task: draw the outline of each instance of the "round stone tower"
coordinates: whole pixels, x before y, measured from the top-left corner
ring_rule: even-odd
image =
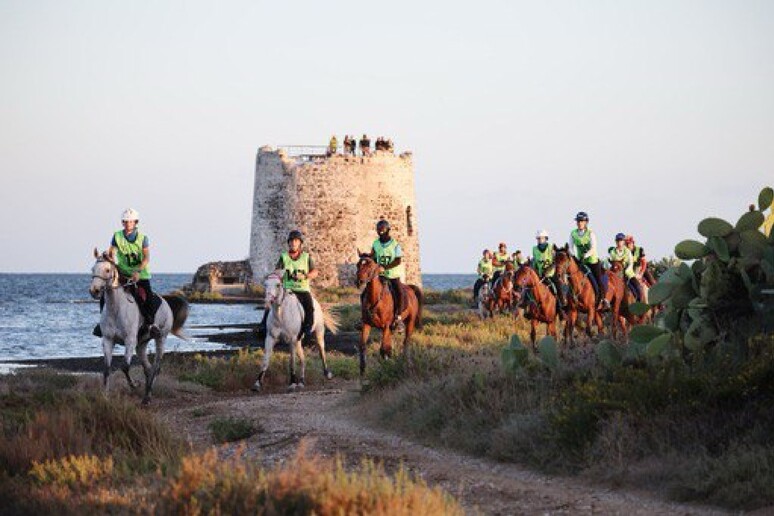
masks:
[[[323,287],[354,285],[358,249],[367,253],[376,237],[375,224],[382,217],[390,222],[393,234],[403,249],[406,276],[403,281],[421,286],[417,211],[416,207],[412,155],[406,152],[396,157],[392,152],[378,151],[370,156],[333,155],[329,157],[311,154],[294,155],[282,148],[260,147],[256,162],[253,210],[249,259],[255,281],[260,282],[265,275],[272,271],[280,253],[287,248],[286,239],[290,229],[300,229],[305,235],[305,246],[312,256],[320,275],[312,284]]]

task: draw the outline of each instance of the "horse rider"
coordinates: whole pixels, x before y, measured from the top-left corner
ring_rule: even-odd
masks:
[[[537,243],[532,249],[532,266],[541,279],[552,291],[557,300],[559,317],[563,319],[564,313],[562,303],[562,298],[559,294],[558,280],[555,276],[555,266],[554,268],[555,252],[553,246],[549,245],[549,233],[544,228],[536,232],[536,239]]]
[[[115,257],[116,266],[121,276],[128,278],[139,289],[144,290],[144,295],[135,296],[138,302],[138,307],[144,320],[144,326],[152,338],[160,338],[160,330],[154,323],[156,307],[150,281],[151,275],[148,266],[150,260],[149,239],[138,229],[139,219],[139,212],[129,207],[122,213],[122,221],[123,229],[116,231],[111,240],[110,251]],[[102,336],[100,325],[98,323],[94,329],[93,334],[98,337]],[[104,296],[100,301],[100,310],[102,310],[104,303]]]
[[[281,271],[283,288],[292,292],[297,298],[301,304],[304,312],[304,318],[297,338],[313,338],[314,307],[310,287],[310,281],[318,276],[313,260],[307,251],[302,250],[304,239],[303,234],[297,230],[291,230],[287,238],[288,250],[282,253],[275,265],[275,270]],[[259,326],[265,331],[267,318],[269,311],[267,306],[264,310],[263,319]]]
[[[575,219],[577,227],[570,233],[569,243],[571,252],[581,263],[584,266],[592,272],[597,284],[599,296],[599,310],[609,308],[609,302],[605,299],[607,286],[603,281],[602,274],[602,266],[599,259],[597,248],[597,241],[596,236],[592,229],[588,227],[589,216],[586,212],[581,211],[577,213]]]
[[[631,252],[625,243],[626,236],[622,233],[618,233],[615,237],[615,247],[611,248],[609,255],[611,263],[615,261],[620,262],[621,264],[624,277],[630,289],[634,292],[635,296],[638,301],[642,300],[642,293],[634,269],[634,260]]]
[[[507,247],[504,242],[500,242],[498,248],[498,252],[494,254],[492,261],[493,266],[493,270],[492,283],[494,284],[500,276],[505,270],[506,266],[506,262],[510,261],[510,257],[507,251]]]
[[[382,219],[377,222],[376,227],[378,237],[373,243],[370,255],[379,265],[379,275],[388,281],[393,298],[394,316],[391,328],[398,331],[403,325],[401,314],[406,309],[406,301],[400,279],[404,272],[404,267],[402,263],[402,249],[400,245],[390,234],[390,225],[387,220]]]
[[[483,250],[483,256],[478,263],[477,269],[478,277],[474,285],[473,292],[473,299],[474,305],[478,300],[478,294],[481,287],[493,277],[492,252],[488,249]]]
[[[527,263],[529,261],[523,257],[523,254],[521,250],[518,250],[512,254],[511,261],[512,261],[515,268],[517,268]]]
[[[655,279],[647,265],[647,261],[645,253],[642,247],[635,244],[635,238],[631,235],[627,235],[625,241],[626,246],[631,252],[633,257],[635,272],[639,278],[641,278],[651,287],[656,283]]]

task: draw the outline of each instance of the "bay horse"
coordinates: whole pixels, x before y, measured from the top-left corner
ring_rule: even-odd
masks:
[[[289,366],[289,391],[305,388],[305,357],[302,342],[299,336],[304,317],[303,307],[297,297],[291,292],[282,286],[282,271],[275,271],[267,276],[264,282],[266,301],[266,308],[269,312],[267,319],[267,326],[262,367],[257,379],[251,389],[257,392],[261,390],[263,381],[269,366],[272,353],[275,343],[282,341],[287,343],[291,352],[291,358]],[[324,335],[326,326],[334,335],[338,330],[338,321],[333,315],[322,307],[317,300],[313,298],[314,315],[312,328],[323,367],[323,374],[326,379],[330,379],[334,376],[328,368],[325,351]],[[297,377],[295,371],[295,364],[297,356],[300,363],[300,373]]]
[[[562,300],[567,312],[567,319],[564,330],[565,339],[574,345],[574,331],[578,323],[579,313],[586,313],[587,317],[585,330],[588,337],[592,337],[592,325],[596,324],[599,335],[604,334],[604,323],[601,315],[597,310],[596,293],[592,281],[582,269],[576,258],[571,255],[567,246],[560,248],[555,248],[555,275],[561,288],[558,295],[562,296]]]
[[[503,272],[494,283],[492,290],[493,304],[495,309],[501,312],[511,311],[513,304],[513,280],[514,272],[512,268]]]
[[[133,294],[129,290],[133,284],[120,274],[115,261],[114,250],[100,254],[95,247],[94,254],[96,261],[91,270],[92,279],[89,291],[94,300],[104,296],[105,304],[101,315],[100,324],[102,335],[102,346],[105,360],[103,374],[103,388],[107,394],[113,350],[116,343],[123,344],[125,348],[124,362],[121,367],[132,390],[138,387],[129,374],[131,363],[136,349],[145,374],[145,391],[142,403],[146,406],[151,400],[151,393],[154,382],[161,369],[161,362],[167,337],[170,333],[185,340],[182,328],[188,316],[189,306],[186,300],[178,296],[160,296],[160,305],[155,315],[154,322],[160,331],[159,337],[155,339],[155,358],[152,366],[147,357],[147,345],[151,338],[149,334],[138,335],[143,321],[141,313]]]
[[[376,328],[380,329],[382,333],[380,352],[381,358],[389,358],[392,353],[392,331],[391,326],[394,316],[394,308],[393,297],[389,289],[389,285],[380,277],[378,264],[367,254],[359,253],[359,260],[357,266],[357,287],[365,286],[361,294],[361,308],[362,326],[359,347],[359,358],[360,374],[362,379],[365,372],[366,364],[366,345],[371,329]],[[415,285],[401,285],[404,290],[406,305],[405,311],[401,315],[405,325],[405,335],[403,343],[403,352],[409,364],[411,360],[409,346],[411,336],[415,328],[421,327],[421,319],[423,296],[421,289]]]
[[[479,290],[478,305],[479,315],[482,320],[486,319],[487,315],[492,319],[495,305],[494,297],[491,286],[489,281],[487,279],[481,286]]]
[[[515,287],[514,298],[517,305],[523,306],[525,317],[529,319],[531,324],[530,337],[533,348],[536,342],[536,330],[539,323],[545,323],[547,334],[557,337],[556,319],[557,315],[557,299],[550,290],[541,280],[535,271],[529,265],[522,265],[515,273],[514,281]]]

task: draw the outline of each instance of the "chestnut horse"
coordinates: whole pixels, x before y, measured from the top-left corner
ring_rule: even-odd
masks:
[[[625,338],[627,334],[627,325],[646,324],[652,320],[652,309],[640,317],[629,312],[629,306],[636,302],[635,295],[628,286],[622,274],[623,267],[621,261],[612,261],[609,273],[609,277],[616,285],[616,299],[620,298],[618,311],[614,313],[614,327],[616,322],[618,322]],[[636,278],[639,283],[640,290],[642,298],[640,302],[647,303],[649,289],[643,280]]]
[[[561,288],[560,294],[567,312],[567,319],[564,330],[565,339],[574,345],[574,331],[578,322],[579,312],[587,313],[586,333],[590,338],[592,334],[592,325],[596,324],[599,334],[603,334],[604,326],[601,314],[597,311],[596,294],[592,282],[586,273],[584,273],[576,259],[570,255],[568,247],[556,248],[555,261],[555,273]],[[568,289],[570,295],[566,295]]]
[[[362,379],[365,372],[366,362],[365,354],[367,341],[372,327],[380,329],[382,333],[380,352],[382,358],[390,357],[392,352],[392,331],[390,327],[394,318],[394,308],[393,297],[386,282],[381,279],[379,273],[379,265],[367,254],[361,254],[357,266],[357,286],[366,285],[361,295],[362,330],[359,346],[359,356],[360,374]],[[404,290],[406,305],[405,311],[401,315],[405,325],[405,335],[403,343],[403,353],[410,364],[409,342],[415,328],[421,327],[422,297],[422,292],[420,288],[414,285],[401,285]]]
[[[536,326],[541,322],[546,324],[548,334],[557,337],[556,321],[557,313],[557,302],[556,298],[547,286],[543,283],[538,275],[530,266],[524,265],[517,270],[514,277],[515,291],[514,296],[517,307],[520,303],[524,309],[524,314],[530,321],[531,325],[530,336],[533,348],[536,342]]]

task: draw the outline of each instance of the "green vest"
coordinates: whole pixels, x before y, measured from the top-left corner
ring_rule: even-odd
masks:
[[[120,230],[114,233],[114,238],[118,251],[116,255],[116,262],[119,272],[125,276],[131,276],[139,267],[144,257],[142,247],[145,236],[137,229],[136,238],[134,242],[129,242],[126,238],[123,231]],[[152,277],[147,266],[140,271],[140,279],[144,280],[148,280]]]
[[[596,264],[599,260],[596,250],[591,257],[584,259],[583,257],[591,248],[591,235],[593,234],[591,229],[587,228],[582,236],[579,233],[577,228],[572,231],[571,235],[574,244],[577,250],[577,258],[583,262],[589,264]]]
[[[632,254],[634,263],[639,264],[641,258],[642,252],[642,248],[639,246],[634,246],[634,250],[629,250]]]
[[[483,258],[478,262],[478,273],[480,278],[483,278],[484,275],[488,276],[491,279],[493,275],[493,267],[491,259]]]
[[[554,258],[553,249],[551,245],[547,245],[545,251],[541,252],[537,245],[533,247],[532,253],[534,265],[538,275],[542,277],[545,271],[553,264]]]
[[[623,249],[620,253],[617,248],[613,248],[610,252],[610,258],[611,262],[617,261],[622,263],[623,269],[624,274],[627,279],[634,277],[635,273],[633,267],[633,259],[631,251],[627,248],[623,248]]]
[[[496,272],[503,272],[505,269],[505,263],[510,259],[510,255],[506,252],[507,253],[495,253],[495,259],[499,262],[503,264],[499,266],[493,266],[493,270]]]
[[[302,252],[296,260],[292,259],[287,252],[283,252],[281,256],[284,268],[283,281],[283,287],[288,290],[306,292],[310,292],[310,283],[308,278],[300,279],[294,279],[295,273],[302,273],[306,276],[309,272],[309,256],[307,252]]]
[[[382,244],[380,240],[378,239],[374,241],[372,248],[374,252],[377,263],[383,267],[388,266],[396,258],[395,254],[398,244],[395,239],[390,239],[386,244]],[[405,265],[401,264],[390,269],[385,269],[380,275],[386,278],[391,279],[398,278],[403,275]]]

